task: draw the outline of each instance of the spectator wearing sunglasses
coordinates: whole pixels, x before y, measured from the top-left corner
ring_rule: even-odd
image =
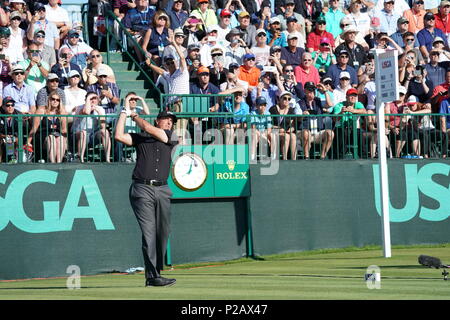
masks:
[[[391,35],[392,40],[396,43],[402,48],[404,48],[406,44],[403,40],[403,36],[408,32],[410,22],[404,17],[400,17],[397,21],[397,31]],[[408,44],[409,45],[411,49],[419,46],[419,43],[414,34],[412,36],[407,38]],[[411,38],[413,39],[412,44],[410,41]]]
[[[14,101],[14,108],[22,113],[28,113],[33,114],[36,110],[36,93],[34,88],[24,82],[25,78],[25,72],[24,68],[17,64],[13,69],[11,73],[12,79],[13,77],[13,82],[4,87],[3,92],[3,97],[11,97]]]
[[[88,64],[84,70],[80,73],[82,76],[82,84],[90,85],[96,83],[98,80],[97,73],[99,69],[105,69],[108,75],[107,80],[109,82],[116,83],[115,75],[113,69],[108,65],[103,63],[103,58],[99,50],[92,50],[89,56]],[[67,53],[70,54],[72,53]]]
[[[341,19],[340,24],[340,28],[341,30],[339,36],[335,38],[334,43],[334,47],[336,48],[341,44],[345,42],[344,37],[343,38],[345,28],[347,28],[352,25],[351,20],[347,17],[345,17]],[[369,50],[369,45],[366,41],[365,39],[359,31],[356,35],[356,37],[355,42],[361,45],[365,50]],[[370,32],[373,32],[373,27],[371,23],[371,27]],[[365,36],[368,37],[370,36]]]
[[[11,30],[7,27],[0,27],[0,45],[3,49],[3,53],[8,59],[10,64],[15,64],[15,63],[23,61],[24,59],[22,48],[23,47],[16,47],[12,45],[10,40],[11,38]]]
[[[320,16],[317,20],[314,31],[308,34],[307,38],[306,47],[309,52],[318,51],[320,47],[320,43],[322,38],[327,38],[330,40],[330,44],[332,44],[332,48],[334,48],[334,38],[332,34],[326,31],[326,22],[324,18]]]
[[[256,60],[255,55],[252,53],[248,53],[243,56],[243,64],[239,69],[239,79],[248,82],[249,86],[249,92],[251,93],[257,86],[258,85],[261,72],[259,68],[255,66]]]
[[[299,65],[301,61],[301,57],[302,57],[305,50],[302,48],[298,47],[298,43],[300,35],[300,33],[292,33],[287,36],[288,42],[288,46],[286,47],[282,47],[281,50],[281,64],[285,65],[286,64],[292,65],[295,67]]]
[[[27,43],[26,38],[26,34],[25,30],[20,27],[20,26],[22,19],[20,12],[16,11],[14,11],[10,13],[10,24],[9,28],[11,33],[10,40],[10,44],[17,50],[23,54],[23,53],[26,49]]]
[[[27,32],[27,37],[29,41],[33,40],[34,34],[37,30],[45,30],[45,42],[44,43],[58,51],[61,45],[59,31],[56,25],[46,19],[46,9],[44,5],[36,1],[34,4],[35,11],[35,15],[32,16]]]
[[[43,30],[36,30],[34,37],[33,43],[37,45],[38,51],[39,49],[41,53],[41,57],[42,61],[44,61],[51,67],[57,63],[56,53],[54,49],[54,48],[51,47],[45,44],[45,31]]]
[[[79,66],[82,71],[87,65],[87,61],[90,55],[93,50],[88,44],[80,40],[80,33],[77,29],[73,29],[68,32],[68,38],[67,43],[62,46],[61,49],[68,47],[71,51],[73,55],[72,59],[69,61]]]
[[[72,57],[72,53],[68,47],[63,47],[59,53],[59,62],[51,68],[51,73],[57,74],[60,79],[59,83],[59,87],[64,90],[65,88],[69,86],[68,77],[69,79],[69,74],[71,70],[76,70],[80,74],[82,72],[78,65],[74,64],[75,63],[70,62]],[[84,82],[82,84],[84,87]]]
[[[433,42],[436,37],[439,37],[443,39],[447,39],[446,35],[439,29],[435,28],[435,16],[429,11],[424,17],[424,28],[418,32],[417,37],[420,46],[419,48],[421,53],[425,60],[428,60],[429,56],[429,52],[431,51]]]
[[[48,64],[41,59],[41,55],[40,51],[35,43],[31,43],[28,47],[27,53],[28,57],[27,59],[18,63],[21,66],[25,69],[25,79],[26,83],[32,86],[37,93],[46,83],[46,79],[49,73],[50,68]]]
[[[359,31],[353,25],[349,25],[344,31],[343,37],[345,42],[338,46],[335,51],[337,56],[343,50],[347,51],[349,55],[349,59],[348,64],[353,67],[357,70],[366,62],[367,56],[366,52],[363,47],[356,42],[356,36]]]
[[[5,115],[5,117],[0,117],[0,164],[2,161],[7,162],[14,162],[13,158],[18,159],[18,143],[19,119],[16,115],[21,113],[15,109],[15,102],[13,98],[5,96],[3,100],[2,106],[0,109],[0,115]],[[13,154],[8,154],[6,145],[10,143],[13,144]]]
[[[426,10],[424,10],[424,1],[422,0],[414,0],[412,4],[412,8],[404,12],[403,15],[409,22],[408,27],[408,31],[414,33],[412,34],[417,34],[417,32],[424,28],[424,17],[426,13]]]

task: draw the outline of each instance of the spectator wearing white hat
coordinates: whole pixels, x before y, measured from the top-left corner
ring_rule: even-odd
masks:
[[[17,65],[12,68],[11,75],[13,82],[5,86],[3,90],[3,97],[12,97],[15,102],[15,109],[23,113],[28,113],[33,114],[36,110],[36,93],[33,87],[25,83],[25,72],[24,68],[19,65]]]
[[[64,106],[66,104],[66,100],[64,91],[60,88],[59,87],[59,78],[56,74],[52,73],[49,73],[46,79],[46,85],[40,89],[37,93],[36,102],[37,109],[46,107],[47,107],[49,94],[54,91],[57,91],[59,96],[61,97],[61,102]]]
[[[108,71],[104,68],[99,68],[97,72],[97,76],[98,80],[95,84],[92,84],[86,87],[86,92],[95,92],[98,96],[100,100],[100,104],[105,110],[105,114],[112,114],[116,112],[116,107],[120,101],[120,90],[118,86],[114,83],[107,81]],[[108,118],[106,123],[110,123],[114,120],[112,118]]]
[[[359,31],[355,26],[351,25],[344,29],[343,37],[345,42],[339,45],[335,50],[335,54],[338,55],[342,50],[346,50],[349,54],[349,59],[348,64],[353,67],[357,70],[366,62],[367,58],[367,54],[363,47],[360,44],[356,43],[356,36]]]
[[[349,73],[344,71],[340,73],[339,79],[339,83],[338,84],[333,91],[333,99],[334,105],[335,105],[346,100],[346,94],[349,89],[352,88],[350,79],[350,75]]]
[[[271,47],[267,44],[267,34],[266,30],[262,29],[258,29],[256,33],[256,45],[251,48],[251,52],[255,55],[255,59],[256,65],[263,66],[268,65],[269,61]]]
[[[68,32],[71,28],[71,21],[67,10],[59,5],[60,0],[49,0],[47,5],[45,5],[46,11],[46,16],[47,20],[54,23],[58,29],[60,34],[60,39],[64,39]]]
[[[292,33],[287,36],[287,38],[288,46],[284,47],[281,48],[281,64],[287,64],[291,65],[295,67],[301,64],[301,59],[305,51],[302,47],[298,47],[298,42],[300,34],[301,33]]]
[[[287,29],[282,31],[285,35],[288,40],[289,34],[293,34],[297,35],[298,40],[297,43],[297,47],[305,49],[305,44],[306,42],[305,37],[302,33],[298,31],[298,21],[296,17],[295,16],[291,16],[286,19],[286,21]]]
[[[347,17],[343,17],[340,21],[340,29],[339,36],[336,37],[334,41],[334,45],[335,49],[337,47],[344,42],[345,42],[343,35],[343,33],[344,29],[352,25],[351,20]],[[357,32],[355,42],[361,45],[364,49],[368,51],[369,50],[369,46],[367,42],[361,33]],[[370,32],[373,32],[373,27],[371,23],[371,27]],[[376,21],[379,21],[378,17]]]
[[[269,46],[278,46],[285,47],[288,45],[287,41],[286,36],[281,30],[281,25],[279,17],[275,17],[270,19],[269,29],[267,33],[267,42]]]
[[[66,103],[65,105],[67,114],[75,114],[77,107],[84,104],[87,91],[81,88],[80,89],[81,75],[77,70],[71,70],[68,74],[68,87],[64,88],[64,92],[66,99]],[[73,122],[73,118],[68,118],[69,123]]]
[[[181,28],[176,28],[173,33],[174,41],[176,42],[180,49],[182,53],[182,57],[179,56],[176,49],[175,49],[174,45],[170,44],[164,48],[163,54],[162,56],[163,60],[165,56],[173,56],[175,60],[176,61],[187,58],[187,50],[183,45],[186,36]]]

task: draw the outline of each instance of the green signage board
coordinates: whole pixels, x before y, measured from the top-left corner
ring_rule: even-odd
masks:
[[[215,198],[246,197],[250,196],[250,183],[248,146],[244,145],[181,145],[174,151],[173,158],[173,162],[169,179],[169,185],[172,191],[174,199],[200,198]]]

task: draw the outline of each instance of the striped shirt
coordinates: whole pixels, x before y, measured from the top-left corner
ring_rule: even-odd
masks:
[[[179,68],[172,74],[166,72],[162,75],[167,82],[169,87],[168,93],[172,95],[183,94],[190,94],[189,72],[187,69],[183,70]],[[177,97],[169,97],[168,102],[170,103],[175,101]]]

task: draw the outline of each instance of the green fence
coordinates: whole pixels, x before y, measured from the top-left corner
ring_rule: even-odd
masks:
[[[177,113],[179,120],[175,129],[182,144],[248,144],[250,152],[250,159],[256,161],[268,159],[296,160],[301,159],[377,159],[377,127],[370,115],[251,115],[225,111],[219,101],[231,97],[224,95],[216,95],[209,97],[187,95],[178,97],[189,112]],[[113,140],[117,115],[109,114],[104,116],[72,115],[47,116],[29,115],[14,115],[10,116],[2,114],[0,118],[0,130],[1,162],[15,163],[28,162],[135,162],[134,148],[125,146]],[[440,130],[440,121],[444,114],[412,115],[408,122],[401,123],[395,128],[385,128],[388,157],[412,159],[419,158],[443,158],[448,156],[449,131]],[[139,128],[128,117],[125,128],[126,132],[140,132]],[[208,108],[219,105],[218,112],[200,113],[194,110]],[[153,124],[156,115],[142,116]],[[26,145],[30,140],[34,151],[30,154]],[[387,115],[387,117],[403,119],[406,115]],[[16,123],[9,128],[5,125],[8,121]],[[55,121],[60,125],[53,131],[52,126]],[[171,109],[174,104],[166,103],[167,108]],[[173,97],[162,95],[165,101]],[[430,120],[424,123],[425,116]],[[322,122],[323,126],[316,127]],[[231,102],[230,107],[235,108]]]

